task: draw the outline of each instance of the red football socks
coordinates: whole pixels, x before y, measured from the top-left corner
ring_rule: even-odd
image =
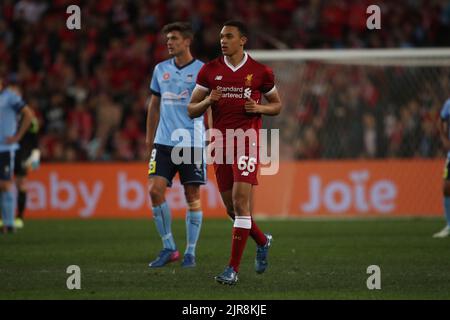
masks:
[[[267,243],[267,239],[265,235],[259,228],[253,219],[252,217],[251,220],[251,224],[250,235],[254,241],[255,241],[258,246],[263,246]],[[228,213],[230,217],[234,220],[236,218],[229,213]]]
[[[251,226],[250,235],[254,240],[258,246],[263,246],[267,243],[267,239],[264,233],[262,232],[252,218],[251,222]]]
[[[232,235],[232,242],[231,255],[229,265],[237,272],[239,271],[239,267],[241,260],[246,244],[248,237],[250,233],[251,223],[251,217],[239,216],[241,217],[236,217],[233,229]]]

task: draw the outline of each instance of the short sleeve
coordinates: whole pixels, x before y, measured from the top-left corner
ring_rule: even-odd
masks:
[[[10,97],[11,101],[10,102],[11,107],[13,108],[15,112],[19,113],[25,106],[26,104],[21,97],[17,95],[14,93],[12,93]]]
[[[260,91],[264,94],[269,94],[275,87],[275,79],[274,74],[271,68],[267,67],[266,67],[263,75],[263,79]]]
[[[153,95],[160,96],[161,96],[161,91],[158,80],[158,69],[159,71],[158,64],[154,69],[154,70],[151,81],[150,87],[150,91],[151,91]]]
[[[442,120],[449,120],[450,114],[450,99],[448,99],[444,104],[444,105],[441,110],[440,116]]]
[[[197,86],[195,87],[205,90],[209,90],[210,88],[210,87],[207,75],[207,64],[203,65],[199,72],[197,76],[197,81],[196,79]]]

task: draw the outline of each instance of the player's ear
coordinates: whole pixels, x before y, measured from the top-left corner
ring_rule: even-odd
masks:
[[[242,36],[240,38],[240,44],[241,46],[245,46],[246,43],[248,39],[246,38],[248,37]]]

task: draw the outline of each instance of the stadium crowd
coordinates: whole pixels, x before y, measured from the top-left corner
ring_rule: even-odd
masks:
[[[385,48],[450,46],[450,2],[445,0],[377,1],[382,11],[382,29],[374,31],[366,28],[366,9],[371,1],[309,0],[244,1],[174,0],[165,1],[105,0],[92,1],[72,0],[37,1],[33,0],[2,0],[0,4],[0,73],[7,75],[8,80],[19,84],[27,101],[39,117],[41,125],[40,144],[43,161],[124,160],[145,160],[148,155],[144,144],[146,103],[149,93],[149,82],[154,65],[167,57],[164,37],[159,33],[165,23],[182,20],[191,22],[196,32],[193,52],[197,58],[206,61],[220,55],[219,36],[221,22],[231,18],[239,18],[248,23],[250,30],[248,49],[327,48]],[[364,157],[434,157],[442,154],[434,121],[442,103],[428,89],[432,83],[424,83],[410,95],[399,83],[405,74],[392,72],[389,77],[376,70],[344,70],[341,65],[324,72],[326,81],[320,81],[326,88],[321,91],[310,82],[321,75],[313,62],[306,66],[309,76],[302,84],[302,103],[286,98],[280,122],[283,126],[281,151],[286,159],[300,159]],[[66,25],[66,8],[74,3],[82,9],[81,30],[67,30]],[[433,81],[449,88],[447,72],[435,71],[438,79]],[[289,93],[289,84],[280,90]],[[395,94],[405,90],[403,95]]]
[[[316,62],[300,63],[291,62],[290,64],[278,66],[288,76],[279,79],[279,85],[285,107],[284,113],[290,117],[280,117],[269,122],[270,126],[280,128],[281,141],[289,142],[281,145],[284,159],[353,158],[417,157],[430,158],[443,156],[437,123],[443,103],[449,97],[450,79],[450,68],[446,67],[370,66],[366,65],[334,64]]]

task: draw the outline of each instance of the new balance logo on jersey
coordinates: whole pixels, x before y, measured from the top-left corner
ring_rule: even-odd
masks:
[[[250,88],[246,88],[244,91],[244,98],[250,98],[251,96],[252,90]]]
[[[249,174],[249,172],[248,171],[244,171],[244,173],[243,171],[241,175],[244,176],[248,176]]]
[[[219,80],[218,81],[222,80],[223,76],[221,75],[217,75],[215,78],[215,80]]]

